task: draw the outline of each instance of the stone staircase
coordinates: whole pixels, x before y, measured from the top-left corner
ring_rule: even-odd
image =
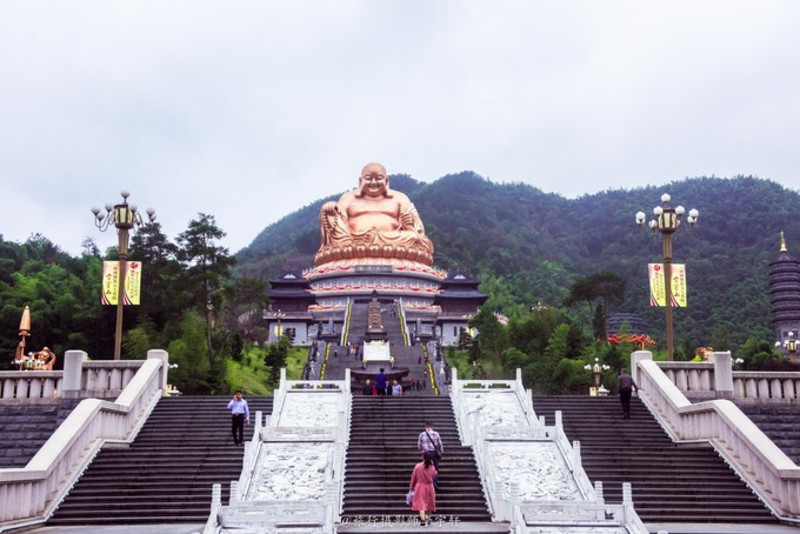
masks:
[[[346,337],[347,343],[355,343],[360,344],[368,326],[368,312],[369,306],[367,302],[353,302],[351,306],[349,324],[349,328]]]
[[[223,484],[223,502],[227,502],[230,481],[240,478],[243,448],[234,446],[230,430],[231,418],[226,407],[230,397],[203,397],[181,396],[161,399],[130,448],[101,451],[50,520],[47,525],[79,525],[83,524],[106,525],[195,522],[206,522],[210,508],[212,483]],[[272,397],[247,397],[253,419],[257,409],[268,415],[272,408]],[[245,439],[251,438],[253,425],[245,425]]]
[[[800,465],[800,405],[748,404],[742,404],[738,407],[797,465]]]
[[[710,446],[700,445],[679,448],[669,437],[639,399],[632,399],[630,419],[623,419],[618,397],[561,396],[557,397],[535,396],[532,401],[537,416],[545,415],[547,424],[553,424],[555,410],[562,410],[564,429],[570,441],[580,440],[584,469],[591,480],[603,482],[606,502],[621,502],[621,483],[632,482],[634,507],[644,522],[749,523],[777,523],[771,513]]]
[[[488,522],[490,518],[479,475],[471,447],[461,446],[450,399],[446,397],[421,396],[387,397],[353,396],[350,439],[346,459],[343,522],[353,524],[361,518],[416,515],[404,501],[414,465],[421,459],[416,447],[418,434],[423,430],[425,421],[430,420],[441,435],[445,451],[440,466],[440,486],[437,492],[437,516],[458,518],[461,523],[473,521]]]
[[[55,399],[38,403],[0,404],[0,468],[24,467],[33,457],[80,401],[76,399]]]
[[[402,380],[402,384],[407,394],[412,394],[410,386],[411,379],[422,381],[425,377],[424,373],[427,369],[423,351],[421,346],[406,346],[402,334],[400,316],[391,317],[389,303],[382,303],[386,311],[382,313],[382,319],[391,347],[391,353],[395,359],[395,367],[409,370],[408,376]],[[330,344],[330,352],[325,368],[325,380],[342,380],[346,368],[361,368],[361,361],[348,353],[347,348],[336,344]],[[368,325],[368,302],[354,302],[351,311],[350,324],[347,339],[347,343],[357,343],[361,341]],[[413,391],[413,394],[433,394],[429,381],[423,391]],[[324,353],[323,351],[315,364],[316,370],[320,369],[320,363]]]

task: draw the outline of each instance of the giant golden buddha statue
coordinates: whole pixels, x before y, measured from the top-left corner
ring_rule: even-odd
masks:
[[[358,188],[343,194],[337,202],[328,202],[323,205],[320,212],[322,243],[315,257],[315,264],[319,265],[333,261],[354,259],[381,258],[412,261],[430,266],[433,262],[433,243],[426,237],[423,224],[413,204],[405,194],[390,189],[385,167],[378,163],[369,163],[362,169]]]

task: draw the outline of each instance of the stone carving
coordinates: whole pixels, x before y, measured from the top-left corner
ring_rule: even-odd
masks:
[[[477,415],[480,426],[493,427],[523,427],[528,425],[526,417],[515,394],[503,392],[475,393],[470,392],[463,395],[462,401],[465,405],[467,415]]]
[[[571,478],[554,442],[529,442],[511,443],[491,443],[491,449],[497,480],[506,483],[515,482],[519,494],[517,498],[521,501],[572,501],[583,500],[575,483]]]
[[[337,393],[320,393],[309,395],[291,393],[287,396],[284,408],[281,412],[277,426],[284,427],[317,427],[328,426],[333,427],[337,426],[340,397]]]
[[[415,207],[405,194],[390,189],[385,167],[378,163],[369,163],[362,169],[358,188],[346,193],[336,202],[326,202],[320,210],[320,221],[322,244],[315,257],[315,264],[319,265],[337,260],[368,258],[384,258],[415,261],[430,266],[433,262],[433,243],[426,237],[424,227]]]

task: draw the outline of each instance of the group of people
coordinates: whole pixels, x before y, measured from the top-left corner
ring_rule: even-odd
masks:
[[[13,364],[17,366],[20,371],[52,371],[56,362],[57,357],[55,353],[46,346],[41,351],[24,354],[24,346],[21,342],[17,348]]]
[[[380,368],[379,372],[376,376],[374,383],[369,379],[366,379],[362,388],[362,395],[398,396],[403,396],[403,388],[397,379],[394,379],[390,382],[384,368]]]

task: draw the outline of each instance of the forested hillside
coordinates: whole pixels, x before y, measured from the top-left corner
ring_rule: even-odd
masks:
[[[473,321],[480,334],[449,353],[450,360],[464,375],[507,376],[522,367],[524,382],[538,392],[571,393],[586,391],[588,376],[583,367],[597,358],[617,370],[633,347],[605,344],[604,317],[613,312],[637,312],[647,321],[649,334],[658,341],[656,356],[664,356],[664,309],[649,307],[646,264],[662,260],[660,235],[634,225],[636,211],[650,213],[664,191],[672,194],[673,204],[701,210],[697,227],[684,226],[675,236],[674,260],[687,265],[689,306],[675,312],[676,358],[690,359],[699,345],[734,351],[748,369],[762,369],[785,363],[774,350],[768,289],[768,264],[778,253],[780,231],[785,231],[790,252],[800,258],[800,195],[770,181],[750,177],[689,179],[664,186],[601,193],[570,200],[521,184],[496,184],[467,171],[426,184],[405,176],[392,177],[392,186],[408,194],[416,205],[436,248],[435,263],[441,268],[467,270],[482,281],[481,289],[491,297]],[[318,212],[323,198],[268,227],[235,257],[217,243],[225,234],[212,215],[200,213],[172,243],[157,224],[140,229],[131,240],[130,257],[143,262],[142,305],[126,307],[122,358],[143,358],[150,348],[165,348],[178,366],[170,371],[170,380],[186,393],[222,392],[245,386],[252,392],[274,383],[283,364],[299,375],[303,354],[290,354],[288,340],[267,347],[262,312],[267,303],[267,281],[284,270],[310,267],[320,241]],[[61,358],[66,349],[83,349],[94,359],[110,359],[112,354],[115,308],[99,305],[102,260],[118,257],[113,248],[101,253],[90,239],[81,257],[70,257],[44,236],[34,235],[24,243],[6,242],[0,239],[0,367],[11,368],[22,309],[30,305],[33,327],[27,350],[50,346]],[[511,317],[507,327],[501,327],[492,312],[499,311]],[[606,375],[607,387],[614,387],[614,373]]]
[[[640,313],[651,327],[653,337],[663,344],[663,309],[649,307],[646,264],[661,262],[661,235],[635,225],[634,214],[641,210],[650,215],[664,191],[672,195],[672,204],[700,210],[700,220],[694,228],[685,225],[674,237],[674,262],[686,264],[689,289],[688,308],[676,310],[676,345],[734,348],[750,337],[768,340],[773,338],[768,289],[768,263],[778,254],[780,230],[785,231],[790,252],[800,258],[800,221],[797,217],[800,195],[768,180],[751,177],[724,179],[712,177],[692,178],[657,187],[649,186],[630,191],[612,190],[569,200],[524,184],[497,184],[468,171],[425,184],[406,176],[393,176],[391,186],[408,194],[415,203],[436,249],[435,264],[446,269],[467,269],[484,282],[482,289],[491,295],[487,305],[512,317],[538,303],[561,307],[575,280],[600,272],[616,273],[628,283],[624,301],[607,310]],[[267,278],[277,275],[281,269],[310,267],[319,244],[318,213],[323,199],[266,228],[251,244],[237,255],[241,272]],[[569,311],[580,320],[585,311],[578,307]]]

